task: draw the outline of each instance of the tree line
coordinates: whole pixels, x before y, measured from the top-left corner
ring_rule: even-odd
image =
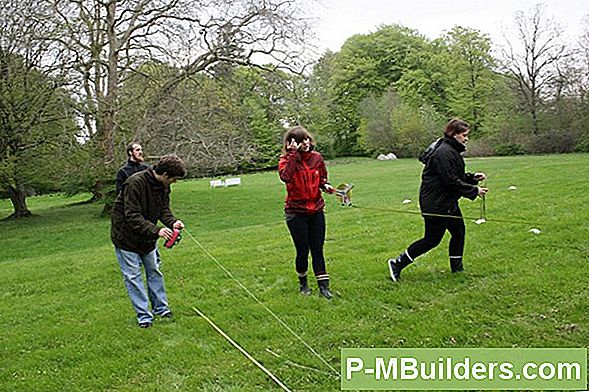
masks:
[[[433,41],[414,30],[398,25],[381,26],[374,33],[351,36],[338,52],[325,52],[318,59],[309,55],[310,32],[304,2],[273,0],[0,0],[0,196],[11,199],[15,211],[12,217],[29,216],[26,196],[49,191],[92,192],[97,200],[111,197],[114,174],[125,158],[125,144],[132,140],[141,142],[148,157],[175,152],[186,161],[191,176],[209,176],[270,168],[276,166],[285,127],[302,123],[315,134],[320,150],[328,157],[356,155],[365,157],[388,151],[404,157],[415,156],[436,137],[448,118],[458,116],[472,124],[471,155],[495,155],[589,151],[589,28],[575,44],[564,42],[559,28],[540,5],[514,19],[515,36],[503,46],[495,46],[488,36],[474,29],[457,26]]]

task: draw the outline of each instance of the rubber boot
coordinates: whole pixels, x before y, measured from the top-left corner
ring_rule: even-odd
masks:
[[[388,259],[387,261],[388,267],[389,265],[390,276],[393,281],[396,282],[400,280],[401,272],[405,267],[413,262],[407,255],[404,251],[397,258],[393,259]]]
[[[450,257],[450,262],[451,272],[454,273],[461,272],[464,270],[462,261],[462,257],[458,258],[459,257],[452,257],[451,259]]]
[[[305,276],[300,276],[298,277],[299,281],[299,290],[302,295],[310,295],[311,293],[311,291],[308,285],[308,282],[306,274]]]
[[[319,291],[320,295],[329,300],[330,299],[332,298],[332,295],[329,289],[329,280],[319,280],[318,283]]]

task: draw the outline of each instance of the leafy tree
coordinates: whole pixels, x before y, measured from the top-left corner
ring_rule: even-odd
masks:
[[[446,45],[443,41],[438,39],[431,42],[426,42],[422,47],[416,48],[409,53],[407,61],[408,68],[394,84],[396,90],[406,103],[414,107],[427,106],[431,106],[441,113],[448,113],[448,87],[451,77],[449,68],[451,59]]]
[[[78,130],[74,123],[72,114],[69,110],[68,96],[64,91],[57,88],[53,80],[29,65],[20,55],[8,54],[0,48],[0,194],[9,196],[15,211],[9,218],[18,218],[32,215],[26,204],[26,197],[36,192],[59,189],[65,171],[71,161],[71,151],[75,150],[77,143],[74,136]]]
[[[422,49],[426,44],[425,38],[413,30],[397,25],[380,27],[376,32],[366,35],[357,35],[350,38],[344,43],[341,50],[336,56],[333,69],[333,73],[330,78],[330,85],[333,90],[333,99],[336,106],[333,114],[335,118],[334,127],[331,131],[336,143],[336,151],[340,154],[348,154],[359,153],[356,149],[358,137],[357,131],[360,121],[358,114],[358,106],[361,100],[371,94],[382,94],[388,86],[398,81],[406,70],[411,69],[410,55]]]
[[[489,37],[476,30],[456,26],[445,35],[444,39],[448,48],[448,66],[450,73],[448,90],[448,113],[468,120],[475,135],[483,125],[483,122],[490,107],[490,100],[497,85],[498,76],[494,73],[495,61],[491,54],[491,42]]]
[[[424,105],[417,107],[405,101],[391,87],[380,97],[371,96],[364,99],[361,104],[362,125],[361,129],[362,141],[367,151],[378,153],[387,153],[392,152],[401,157],[415,157],[430,143],[438,137],[443,121],[433,107]]]
[[[35,20],[30,18],[31,14],[40,8],[34,0],[1,0],[0,5],[0,196],[9,197],[14,207],[13,219],[32,215],[26,204],[26,197],[34,193],[58,189],[69,164],[73,163],[78,144],[74,137],[77,130],[70,107],[71,99],[62,88],[63,80],[49,75],[54,68],[52,63],[44,60],[43,54],[48,50],[46,43],[34,41],[34,36],[39,32],[46,32],[45,26],[37,24]]]

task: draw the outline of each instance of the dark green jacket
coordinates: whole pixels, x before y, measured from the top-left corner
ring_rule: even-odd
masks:
[[[159,237],[158,233],[161,227],[157,227],[158,220],[171,229],[176,220],[169,207],[169,198],[170,190],[157,180],[151,168],[133,175],[126,180],[121,191],[115,200],[111,218],[111,238],[114,245],[123,250],[142,254],[146,254],[154,250]]]

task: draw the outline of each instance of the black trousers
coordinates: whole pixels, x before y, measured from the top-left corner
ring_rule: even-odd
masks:
[[[312,215],[294,214],[286,214],[286,222],[294,243],[296,250],[296,259],[295,261],[297,273],[301,276],[307,273],[308,267],[308,256],[310,251],[312,258],[313,271],[316,277],[326,275],[325,261],[323,253],[323,248],[325,237],[325,217],[322,211]]]
[[[465,226],[462,217],[452,218],[424,216],[425,228],[423,238],[416,241],[409,246],[407,250],[408,255],[412,260],[434,248],[441,242],[446,230],[451,234],[449,246],[449,254],[450,258],[462,258],[465,240]]]

